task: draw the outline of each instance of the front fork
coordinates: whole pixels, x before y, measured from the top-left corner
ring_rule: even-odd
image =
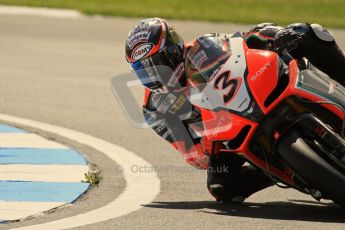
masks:
[[[298,129],[303,134],[319,140],[322,145],[330,147],[334,147],[334,150],[329,152],[326,156],[322,156],[323,158],[327,157],[328,161],[332,161],[332,165],[333,165],[340,170],[345,170],[345,140],[336,133],[328,126],[313,114],[313,111],[309,108],[291,98],[288,98],[280,109],[279,108],[265,121],[261,123],[261,127],[255,138],[256,142],[264,151],[268,159],[272,165],[282,170],[287,171],[290,169],[293,179],[298,187],[297,189],[301,191],[312,195],[315,199],[319,199],[320,195],[318,191],[309,188],[308,184],[301,178],[293,173],[290,168],[284,164],[282,165],[279,163],[280,159],[279,154],[275,154],[276,152],[275,144],[279,141],[280,138],[284,138],[284,133],[289,131],[291,129]]]
[[[329,162],[331,160],[336,167],[341,167],[345,173],[345,141],[340,135],[335,132],[327,125],[317,117],[310,113],[305,113],[301,115],[289,129],[297,129],[301,131],[305,135],[307,135],[319,143],[320,148],[324,148],[324,155],[320,157],[327,157]]]

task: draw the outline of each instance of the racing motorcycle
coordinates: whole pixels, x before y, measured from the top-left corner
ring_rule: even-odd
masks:
[[[316,199],[330,199],[340,206],[345,207],[345,142],[344,138],[345,124],[344,120],[345,112],[345,88],[305,60],[295,60],[285,52],[278,53],[270,51],[253,49],[248,48],[243,38],[237,34],[229,38],[231,55],[217,71],[213,71],[203,86],[192,88],[190,101],[201,111],[206,137],[216,143],[221,144],[220,152],[234,153],[239,155],[271,177],[279,187],[292,188],[311,195]],[[230,128],[223,123],[230,120]]]

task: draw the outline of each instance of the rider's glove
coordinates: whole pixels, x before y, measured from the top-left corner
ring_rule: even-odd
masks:
[[[288,51],[295,49],[299,43],[300,42],[302,41],[304,35],[300,33],[298,33],[290,29],[283,29],[285,30],[280,30],[275,36],[273,40],[273,47],[275,51],[281,51],[285,49]]]

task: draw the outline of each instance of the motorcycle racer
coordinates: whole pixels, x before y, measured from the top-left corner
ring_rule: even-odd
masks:
[[[200,111],[187,100],[188,88],[199,79],[193,79],[193,70],[211,60],[214,52],[218,51],[217,55],[214,55],[220,65],[230,54],[225,42],[229,34],[213,34],[203,35],[195,39],[190,43],[184,44],[182,39],[173,27],[164,20],[157,18],[153,18],[142,21],[130,31],[126,44],[126,58],[146,89],[143,110],[146,122],[153,128],[156,133],[165,139],[181,152],[185,161],[195,167],[201,169],[208,169],[207,187],[211,193],[218,201],[231,202],[241,202],[250,195],[273,184],[270,178],[252,166],[244,166],[245,160],[234,154],[220,154],[218,149],[222,148],[198,133],[198,130],[202,130]],[[285,28],[277,26],[271,23],[264,23],[254,27],[248,32],[243,34],[249,48],[276,50],[297,38],[303,38],[291,46],[289,50],[291,55],[298,59],[305,57],[314,65],[339,82],[344,85],[345,59],[343,54],[338,47],[332,35],[320,25],[300,23],[290,25]],[[156,66],[167,66],[172,70],[172,74],[158,76],[154,72]],[[176,119],[182,120],[182,125],[177,125]]]

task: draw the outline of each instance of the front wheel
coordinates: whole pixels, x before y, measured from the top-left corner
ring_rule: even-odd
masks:
[[[314,145],[315,141],[310,137],[305,137],[299,134],[298,130],[291,130],[282,137],[278,144],[278,152],[287,165],[293,169],[297,175],[304,179],[308,183],[308,187],[318,190],[326,197],[332,200],[339,205],[345,208],[345,175],[339,171],[325,160],[323,157],[322,149],[317,147],[317,144]]]

